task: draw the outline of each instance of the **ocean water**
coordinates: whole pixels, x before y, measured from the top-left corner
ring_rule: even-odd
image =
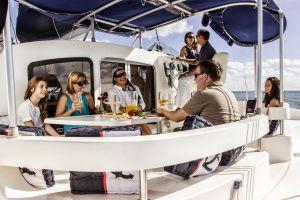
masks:
[[[289,104],[291,108],[295,108],[300,109],[300,91],[285,91],[284,94],[285,102],[289,103]],[[244,91],[235,91],[232,93],[234,93],[238,101],[246,100],[246,92]],[[254,91],[248,91],[248,99],[253,99],[255,98]],[[263,94],[263,99],[264,97],[264,92]]]

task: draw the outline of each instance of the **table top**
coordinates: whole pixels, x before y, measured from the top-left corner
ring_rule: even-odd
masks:
[[[167,118],[163,117],[157,116],[152,116],[143,118],[125,119],[117,119],[112,117],[100,115],[83,115],[79,116],[72,116],[64,117],[46,118],[44,122],[44,123],[51,124],[71,125],[90,126],[116,126],[114,127],[120,126],[135,125],[139,124],[156,123],[162,121],[163,121]]]

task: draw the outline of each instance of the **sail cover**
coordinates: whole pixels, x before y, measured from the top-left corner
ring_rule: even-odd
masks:
[[[89,27],[93,18],[95,21],[95,30],[126,36],[134,35],[144,31],[152,30],[156,28],[194,15],[203,12],[209,12],[209,17],[217,20],[212,20],[211,27],[216,26],[217,28],[212,28],[223,38],[228,40],[228,36],[221,35],[222,30],[220,28],[224,26],[218,20],[220,19],[216,11],[222,12],[225,8],[228,15],[222,16],[222,19],[228,18],[233,19],[231,14],[236,6],[244,6],[248,8],[252,8],[257,4],[255,0],[160,0],[62,0],[16,0],[20,3],[19,8],[19,14],[17,20],[17,33],[18,39],[22,42],[57,38],[79,27]],[[272,28],[272,39],[276,38],[279,34],[279,26],[278,17],[269,17],[266,22]],[[227,20],[225,26],[233,26],[233,28],[226,28],[226,31],[233,31],[232,36],[235,42],[240,40],[236,35],[245,34],[238,31],[239,27],[231,20]],[[272,8],[274,12],[272,16],[278,15],[279,9],[272,0],[263,0],[265,8]],[[247,27],[247,31],[253,32],[256,30],[255,23],[251,23],[252,27]],[[252,21],[258,20],[253,13],[247,17],[252,19]],[[264,41],[270,41],[269,34],[264,34]],[[246,40],[244,35],[241,42],[250,42]],[[255,32],[250,36],[254,39]],[[234,17],[242,13],[235,13]],[[239,24],[243,24],[243,22],[235,21]],[[246,25],[240,27],[244,29]],[[220,29],[218,33],[217,29]]]

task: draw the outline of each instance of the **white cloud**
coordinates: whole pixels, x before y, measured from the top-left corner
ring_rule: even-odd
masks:
[[[161,27],[157,29],[159,37],[164,37],[177,33],[183,33],[194,30],[193,29],[193,25],[188,23],[186,20],[183,20],[176,22],[172,24],[162,27]],[[142,36],[144,37],[142,38],[152,39],[156,37],[155,31],[153,30],[151,31],[145,32]]]
[[[240,62],[234,61],[228,63],[227,71],[227,75],[226,86],[230,89],[236,91],[241,90],[245,90],[245,76],[247,81],[248,90],[254,90],[254,62]],[[284,59],[284,90],[300,90],[300,59]],[[262,66],[262,87],[267,77],[274,76],[279,77],[279,59],[269,59],[263,61]]]

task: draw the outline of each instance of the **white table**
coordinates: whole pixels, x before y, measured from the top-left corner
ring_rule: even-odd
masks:
[[[82,115],[80,116],[59,117],[51,118],[46,118],[44,122],[44,123],[51,124],[71,125],[96,126],[103,126],[114,127],[132,125],[144,124],[153,123],[157,123],[158,133],[161,133],[161,122],[167,119],[164,117],[151,117],[132,119],[117,119],[110,117],[99,115]]]

